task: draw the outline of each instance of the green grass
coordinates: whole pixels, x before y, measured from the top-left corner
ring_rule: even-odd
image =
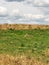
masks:
[[[14,30],[10,29],[12,30],[0,30],[0,54],[10,54],[14,55],[19,54],[25,54],[29,56],[33,56],[40,57],[42,56],[44,60],[46,57],[47,61],[47,63],[49,59],[49,55],[46,55],[45,53],[47,49],[48,51],[49,47],[49,29],[44,29],[46,30],[42,29],[44,30],[39,29],[29,30]]]

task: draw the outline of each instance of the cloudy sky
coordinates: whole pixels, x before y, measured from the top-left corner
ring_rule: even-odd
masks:
[[[7,23],[11,24],[12,22],[12,24],[14,23],[21,24],[19,23],[24,24],[22,23],[27,24],[49,24],[49,0],[0,0],[0,24]]]

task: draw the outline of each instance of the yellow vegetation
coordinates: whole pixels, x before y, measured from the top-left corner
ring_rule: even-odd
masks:
[[[23,55],[22,56],[18,55],[20,56],[14,56],[16,57],[13,56],[0,54],[0,65],[49,65],[45,63],[44,62],[43,63],[41,59],[41,61],[36,59],[36,58],[33,57],[31,58],[28,57]]]
[[[9,29],[13,29],[17,30],[18,28],[18,30],[23,29],[39,29],[37,28],[42,29],[48,29],[49,27],[49,25],[37,25],[25,24],[0,24],[0,29],[5,29],[3,30]]]

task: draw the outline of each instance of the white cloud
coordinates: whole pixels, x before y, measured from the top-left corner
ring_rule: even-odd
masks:
[[[9,15],[11,16],[15,16],[19,15],[19,9],[15,9],[11,11]]]
[[[7,13],[7,8],[0,6],[0,15],[6,15]]]
[[[49,0],[26,0],[27,2],[28,3],[29,3],[36,6],[45,6],[49,5]]]
[[[39,6],[45,6],[46,7],[47,6],[48,8],[49,4],[49,0],[40,0],[35,3],[35,4]]]
[[[0,0],[0,18],[1,24],[3,21],[3,23],[7,22],[8,23],[24,23],[24,24],[26,23],[29,24],[27,23],[31,24],[29,23],[35,24],[33,23],[37,24],[41,24],[39,23],[44,24],[48,23],[46,22],[49,21],[49,16],[46,15],[49,15],[49,0],[7,0],[9,1],[5,0]],[[8,14],[8,16],[4,16],[7,15]],[[48,9],[47,7],[48,5]],[[38,8],[38,6],[39,6],[39,7]]]
[[[38,14],[40,15],[34,15],[31,17],[39,19],[40,18],[44,18],[46,16],[42,15]]]
[[[49,18],[45,18],[45,21],[48,22],[49,22]]]
[[[49,4],[49,0],[36,0],[37,2],[35,3],[40,4],[44,4],[42,5],[46,4]]]
[[[44,18],[45,16],[44,15],[36,14],[37,15],[31,14],[24,14],[24,16],[32,19],[32,18],[35,19]]]

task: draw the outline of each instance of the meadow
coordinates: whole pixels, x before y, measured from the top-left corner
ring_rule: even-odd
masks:
[[[23,56],[24,55],[24,56],[27,56],[29,58],[35,57],[38,61],[41,60],[43,63],[45,63],[45,64],[43,64],[43,65],[49,65],[49,29],[34,29],[32,30],[30,29],[30,30],[14,30],[14,29],[8,29],[8,30],[0,30],[0,55],[9,55],[15,57],[17,55],[17,56],[20,55],[20,56]],[[36,64],[32,64],[32,65],[36,65]],[[5,65],[8,65],[8,64],[5,64]],[[27,65],[27,64],[24,64],[24,65]],[[39,64],[39,65],[42,65],[42,64]],[[19,65],[18,63],[17,65]],[[2,65],[2,64],[1,65]],[[4,65],[4,64],[3,64]],[[9,64],[10,65],[10,64]],[[14,65],[14,64],[13,65]],[[15,64],[16,65],[16,64]],[[31,65],[31,64],[30,65]]]

